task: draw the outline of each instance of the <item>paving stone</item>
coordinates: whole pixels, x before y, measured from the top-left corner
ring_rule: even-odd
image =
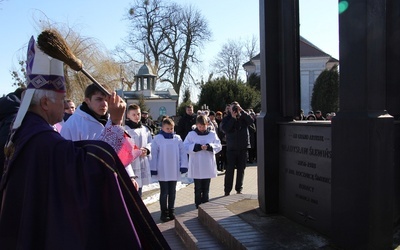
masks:
[[[267,216],[260,212],[258,205],[257,170],[256,166],[248,166],[245,171],[243,195],[233,192],[228,196],[224,196],[224,174],[212,179],[210,187],[210,202],[200,205],[199,210],[194,207],[194,199],[193,184],[177,191],[175,206],[176,220],[163,223],[159,220],[160,214],[158,202],[146,205],[167,241],[173,250],[190,249],[249,249],[254,250],[263,249],[331,249],[328,241],[320,235],[315,236],[315,232],[304,228],[279,215]],[[310,242],[310,237],[315,237],[315,242]],[[184,238],[178,234],[187,234]],[[220,243],[225,242],[225,247]],[[204,233],[201,228],[206,229]]]

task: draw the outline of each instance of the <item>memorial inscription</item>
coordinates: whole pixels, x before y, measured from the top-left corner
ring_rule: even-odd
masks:
[[[289,124],[280,125],[280,172],[279,176],[280,190],[280,210],[282,214],[294,220],[328,234],[331,221],[330,217],[331,205],[331,160],[332,156],[331,145],[331,130],[330,126],[325,126]],[[307,220],[304,215],[307,215]]]

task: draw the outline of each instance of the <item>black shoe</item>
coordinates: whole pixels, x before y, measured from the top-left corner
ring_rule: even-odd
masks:
[[[160,219],[162,222],[166,222],[170,220],[170,217],[168,215],[168,210],[165,210],[161,211],[161,214]]]
[[[229,196],[231,194],[229,192],[225,192],[224,196]]]
[[[174,209],[170,209],[168,210],[169,214],[168,215],[170,220],[174,220],[175,218]]]
[[[242,194],[242,192],[241,191],[237,191],[237,194]]]

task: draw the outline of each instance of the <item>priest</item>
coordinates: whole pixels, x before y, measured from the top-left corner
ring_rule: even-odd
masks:
[[[121,126],[126,104],[114,91],[108,98],[110,117],[99,139],[74,142],[65,139],[54,129],[54,125],[63,119],[65,92],[65,81],[63,73],[63,63],[48,56],[38,49],[35,41],[32,37],[28,45],[27,66],[27,89],[24,94],[17,116],[13,124],[11,136],[5,148],[6,158],[5,168],[0,185],[0,189],[3,194],[3,201],[0,213],[0,245],[2,249],[169,249],[168,245],[138,194],[124,167],[140,154],[140,150],[134,150],[134,145]]]

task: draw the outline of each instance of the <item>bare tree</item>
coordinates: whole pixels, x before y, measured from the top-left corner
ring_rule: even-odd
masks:
[[[236,83],[239,79],[239,72],[243,63],[244,59],[243,43],[239,40],[228,40],[228,42],[223,45],[221,50],[218,54],[213,64],[213,68],[214,68],[216,73],[223,75],[229,80],[234,80]]]
[[[81,60],[86,70],[99,82],[112,91],[121,87],[121,68],[119,63],[111,57],[111,53],[104,48],[99,41],[91,37],[86,37],[78,33],[76,29],[72,28],[66,24],[53,22],[45,16],[41,15],[37,20],[37,24],[40,29],[52,28],[58,30],[64,37],[73,54]],[[80,72],[77,72],[73,70],[66,65],[64,65],[64,76],[66,81],[67,97],[79,103],[84,97],[84,91],[90,82],[90,80]]]
[[[160,0],[151,1],[145,0],[143,1],[137,0],[134,5],[129,9],[128,18],[131,22],[130,27],[132,31],[128,35],[127,45],[134,51],[138,53],[140,57],[144,57],[144,62],[147,61],[153,72],[157,73],[159,68],[161,53],[169,48],[164,34],[163,28],[168,19],[168,13],[165,13],[166,6],[162,5]],[[118,51],[127,62],[136,61],[137,57],[133,56],[126,49],[119,47]]]
[[[123,85],[124,90],[132,90],[132,89],[135,85],[134,86],[135,80],[135,76],[142,64],[136,61],[129,61],[127,62],[122,62],[120,66],[120,70],[121,70],[120,74],[121,82]]]
[[[95,38],[87,37],[83,36],[77,32],[77,29],[73,28],[67,24],[63,23],[57,23],[48,18],[43,12],[38,11],[33,13],[33,18],[35,22],[38,33],[45,29],[50,28],[56,29],[65,39],[73,54],[82,61],[87,71],[99,82],[111,90],[120,88],[121,84],[122,72],[120,64],[110,56],[112,54],[104,48]],[[84,91],[90,82],[90,80],[80,72],[76,72],[68,67],[67,65],[64,65],[64,76],[66,81],[67,97],[79,103],[84,99]],[[26,82],[25,71],[26,49],[21,49],[21,55],[18,60],[18,67],[13,69],[11,73],[14,80],[13,86],[18,86],[22,85]]]
[[[26,76],[25,78],[26,72],[26,61],[22,59],[21,59],[19,60],[18,61],[18,67],[12,67],[14,68],[10,71],[13,81],[12,86],[22,87],[26,87],[25,81],[26,83]]]
[[[245,56],[247,60],[251,60],[259,51],[259,46],[258,39],[254,34],[251,39],[247,39],[244,45],[245,51]]]
[[[191,69],[191,65],[199,63],[198,52],[202,47],[204,42],[209,41],[211,34],[206,21],[199,11],[190,6],[182,6],[172,3],[165,3],[160,0],[148,1],[150,0],[137,0],[130,10],[128,18],[131,22],[132,31],[130,32],[128,41],[130,48],[142,55],[150,65],[154,73],[157,74],[160,81],[170,83],[179,96],[182,85],[186,85],[185,79],[189,79],[193,80]]]
[[[239,74],[242,69],[242,64],[254,57],[259,51],[258,39],[256,36],[252,36],[252,38],[248,39],[244,42],[239,39],[237,40],[229,40],[224,44],[222,46],[221,50],[216,57],[212,65],[216,74],[224,76],[229,80],[234,80],[236,83],[239,79]]]
[[[191,93],[189,88],[187,88],[189,87],[185,88],[183,97],[183,101],[184,103],[189,102],[191,102]]]
[[[121,74],[120,64],[110,57],[108,51],[103,47],[100,44],[96,39],[89,37],[84,37],[69,27],[65,27],[63,28],[59,28],[59,32],[64,35],[65,38],[74,55],[82,61],[85,68],[96,80],[111,90],[114,90],[120,88],[121,80]],[[86,89],[87,85],[91,83],[89,79],[80,72],[76,72],[65,65],[64,73],[67,86],[67,95],[74,100],[81,101],[84,97],[84,90]]]

